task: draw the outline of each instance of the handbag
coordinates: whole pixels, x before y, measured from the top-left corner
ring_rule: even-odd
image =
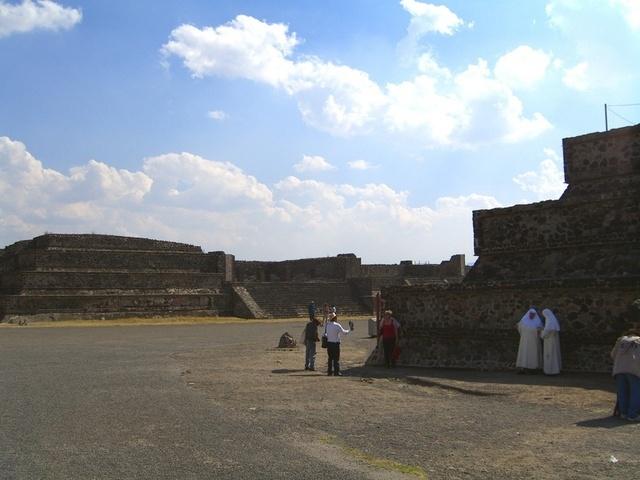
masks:
[[[325,330],[322,336],[321,341],[321,348],[325,348],[325,350],[328,346],[328,341],[326,329],[326,323],[325,326]]]

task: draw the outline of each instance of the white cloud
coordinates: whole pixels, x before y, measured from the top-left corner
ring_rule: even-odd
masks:
[[[407,258],[424,260],[426,251],[431,261],[438,262],[456,253],[472,254],[471,209],[500,206],[492,197],[477,195],[438,199],[434,206],[412,205],[410,192],[397,191],[385,184],[356,185],[327,183],[290,176],[278,182],[271,188],[232,164],[210,160],[188,153],[171,153],[145,159],[141,171],[128,171],[95,161],[73,168],[66,174],[47,168],[30,154],[22,143],[0,136],[0,246],[47,232],[82,233],[90,232],[148,237],[202,245],[207,250],[226,250],[239,258],[260,259],[278,259],[323,256],[352,251],[370,262],[394,262]]]
[[[24,0],[19,4],[13,4],[0,0],[0,38],[16,33],[22,33],[40,29],[56,31],[69,29],[81,21],[82,17],[81,10],[72,8],[65,7],[53,1],[47,0]]]
[[[236,208],[254,204],[269,206],[272,202],[272,194],[268,187],[258,181],[255,177],[245,174],[242,170],[230,163],[207,160],[199,156],[188,153],[171,153],[145,159],[143,169],[144,173],[153,179],[153,186],[148,195],[156,203],[187,208],[217,209],[222,208]]]
[[[635,95],[640,75],[634,63],[630,59],[640,57],[640,44],[638,37],[640,26],[640,2],[633,0],[550,0],[546,7],[549,24],[562,35],[564,64],[575,66],[565,72],[564,83],[571,88],[583,91],[590,90],[605,92],[613,89],[620,98],[624,98]]]
[[[200,29],[191,25],[183,25],[173,30],[168,41],[160,50],[166,55],[175,55],[182,58],[185,66],[197,77],[212,75],[246,78],[276,86],[285,85],[293,66],[291,61],[286,58],[298,42],[295,34],[289,35],[287,26],[279,23],[269,24],[245,15],[238,15],[233,21],[215,28],[207,27]]]
[[[279,88],[295,98],[303,118],[307,124],[335,135],[364,134],[386,128],[390,132],[407,134],[428,145],[466,146],[503,141],[511,142],[534,137],[551,126],[539,112],[527,117],[521,102],[506,83],[493,76],[484,59],[457,74],[440,65],[430,52],[423,53],[417,60],[420,74],[413,79],[395,84],[391,83],[382,88],[364,71],[307,56],[296,60],[292,58],[294,48],[299,42],[295,34],[290,34],[286,25],[265,23],[250,17],[240,15],[225,25],[200,29],[186,24],[174,29],[169,40],[161,49],[165,56],[177,55],[195,77],[213,75],[254,80]],[[414,12],[426,12],[420,18],[429,20],[437,31],[447,32],[462,21],[446,8],[408,0],[404,6]],[[498,70],[506,73],[521,56],[537,60],[534,81],[540,76],[545,53],[533,50],[521,49],[508,60]]]
[[[535,49],[526,45],[522,45],[500,57],[496,63],[494,70],[495,78],[514,89],[523,88],[527,89],[533,87],[543,79],[550,63],[552,56],[541,50]]]
[[[349,167],[350,168],[354,170],[367,170],[371,169],[376,168],[376,166],[365,160],[359,159],[360,160],[356,160],[347,162],[347,163]]]
[[[408,29],[409,35],[418,38],[428,33],[433,32],[445,35],[452,35],[459,28],[464,25],[464,21],[447,7],[443,5],[436,5],[422,2],[415,0],[401,0],[400,3],[405,10],[411,14],[412,18]]]
[[[615,7],[619,7],[621,10],[625,20],[632,29],[636,30],[640,29],[640,2],[637,0],[610,0],[610,3]]]
[[[580,91],[585,91],[589,89],[588,70],[589,64],[586,62],[581,62],[573,67],[565,69],[562,80],[565,85],[573,89]]]
[[[512,179],[522,190],[533,193],[537,196],[537,200],[558,199],[564,191],[566,186],[564,182],[564,174],[561,167],[562,163],[558,154],[551,149],[545,149],[544,151],[546,158],[540,163],[538,171],[529,171],[518,175]]]
[[[465,71],[455,75],[449,80],[447,75],[419,75],[411,81],[388,85],[389,107],[387,111],[386,122],[393,131],[412,131],[421,136],[428,144],[470,147],[477,145],[498,142],[514,142],[535,137],[552,126],[540,113],[534,113],[530,119],[525,116],[523,104],[513,93],[509,86],[493,77],[486,61],[480,58],[476,64],[469,65]]]
[[[221,110],[214,110],[208,112],[207,115],[210,119],[218,121],[222,121],[228,118],[228,114],[225,112]]]
[[[447,36],[451,36],[459,29],[465,25],[464,21],[447,7],[443,5],[436,5],[422,2],[415,0],[401,0],[400,4],[411,16],[406,35],[398,44],[398,50],[402,59],[405,63],[410,64],[418,57],[420,52],[426,48],[422,43],[422,39],[429,34],[439,34]]]
[[[299,162],[294,165],[294,169],[298,172],[317,172],[333,170],[337,167],[332,165],[328,162],[321,156],[317,156],[303,155],[303,159]]]
[[[207,27],[199,29],[191,25],[184,25],[172,30],[169,41],[160,49],[165,57],[175,55],[182,59],[184,64],[196,77],[217,76],[248,79],[282,89],[298,101],[299,108],[306,122],[315,127],[339,135],[350,135],[367,129],[377,109],[383,106],[385,99],[377,84],[363,71],[309,57],[296,61],[289,58],[298,42],[295,33],[289,34],[287,25],[277,23],[270,24],[245,15],[239,15],[232,21],[216,28]]]

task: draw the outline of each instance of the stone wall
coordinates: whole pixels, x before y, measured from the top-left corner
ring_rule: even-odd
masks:
[[[412,365],[494,369],[514,367],[519,337],[514,325],[531,305],[553,309],[560,321],[563,365],[565,370],[610,371],[609,352],[615,340],[632,322],[629,312],[630,305],[640,297],[640,125],[607,132],[591,134],[563,140],[567,188],[559,200],[474,212],[473,218],[475,251],[479,258],[460,285],[383,288],[385,300],[403,326],[401,363]]]
[[[465,255],[454,255],[448,260],[443,261],[438,264],[415,264],[411,261],[403,261],[396,265],[372,264],[365,264],[360,267],[360,276],[370,278],[410,277],[415,278],[425,277],[426,278],[441,279],[455,277],[463,278],[465,274]]]
[[[467,285],[392,287],[382,290],[387,306],[402,323],[401,363],[407,365],[489,369],[514,368],[518,343],[518,336],[515,325],[531,305],[552,309],[558,318],[562,329],[561,334],[563,370],[609,372],[611,364],[608,354],[616,339],[629,324],[629,307],[640,292],[640,282],[573,282],[566,281],[553,284],[546,282],[512,285],[502,284],[498,287]]]
[[[0,258],[0,321],[3,315],[52,315],[56,318],[106,316],[197,314],[262,316],[261,309],[269,316],[305,316],[309,301],[335,303],[343,313],[363,315],[372,313],[372,295],[383,286],[405,283],[404,273],[409,273],[417,279],[414,283],[438,282],[454,277],[461,281],[460,264],[464,269],[464,256],[455,256],[439,265],[414,265],[409,261],[398,265],[363,268],[360,259],[353,254],[275,262],[261,261],[237,261],[234,256],[221,251],[205,253],[198,246],[140,238],[87,234],[47,234],[30,240],[18,242],[3,249]],[[393,275],[371,277],[376,268]]]
[[[517,251],[575,247],[593,244],[602,245],[634,242],[640,234],[640,199],[631,197],[622,199],[614,197],[598,200],[592,200],[587,203],[569,203],[565,201],[550,201],[499,209],[475,211],[473,217],[476,255],[493,254]]]
[[[204,254],[200,248],[191,245],[137,238],[102,235],[75,235],[47,234],[28,241],[19,242],[6,248],[0,262],[0,316],[44,316],[49,318],[137,316],[158,315],[212,315],[225,314],[230,306],[223,284],[225,272],[217,273],[224,265],[224,255]]]
[[[592,133],[563,140],[563,149],[565,182],[571,184],[578,184],[609,177],[623,177],[638,174],[640,170],[640,124],[635,126],[617,129],[602,133]]]
[[[234,280],[242,282],[247,281],[264,281],[268,282],[279,281],[292,281],[343,280],[358,276],[360,271],[360,259],[353,254],[344,254],[333,257],[312,258],[274,262],[264,261],[235,261],[234,274]]]

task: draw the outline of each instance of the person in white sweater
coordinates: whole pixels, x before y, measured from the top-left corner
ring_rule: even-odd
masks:
[[[348,334],[354,330],[354,326],[352,321],[349,321],[349,330],[344,329],[337,321],[337,316],[335,313],[331,313],[325,328],[325,334],[327,338],[328,368],[327,375],[341,376],[339,360],[340,360],[340,337],[344,334]]]
[[[616,343],[611,353],[611,357],[614,361],[612,374],[615,378],[617,389],[617,405],[619,412],[621,418],[636,422],[640,422],[640,339],[639,332],[630,330],[627,334],[617,339]]]

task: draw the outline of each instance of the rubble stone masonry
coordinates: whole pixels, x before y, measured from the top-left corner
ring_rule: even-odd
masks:
[[[514,366],[518,342],[515,324],[531,305],[552,309],[560,320],[563,363],[564,370],[606,371],[610,369],[609,352],[615,340],[632,322],[630,315],[631,304],[640,297],[640,124],[632,127],[564,139],[563,143],[566,190],[559,200],[474,212],[473,219],[476,262],[461,284],[447,286],[389,287],[383,290],[383,295],[403,326],[401,363],[412,365],[473,368],[510,368]]]

